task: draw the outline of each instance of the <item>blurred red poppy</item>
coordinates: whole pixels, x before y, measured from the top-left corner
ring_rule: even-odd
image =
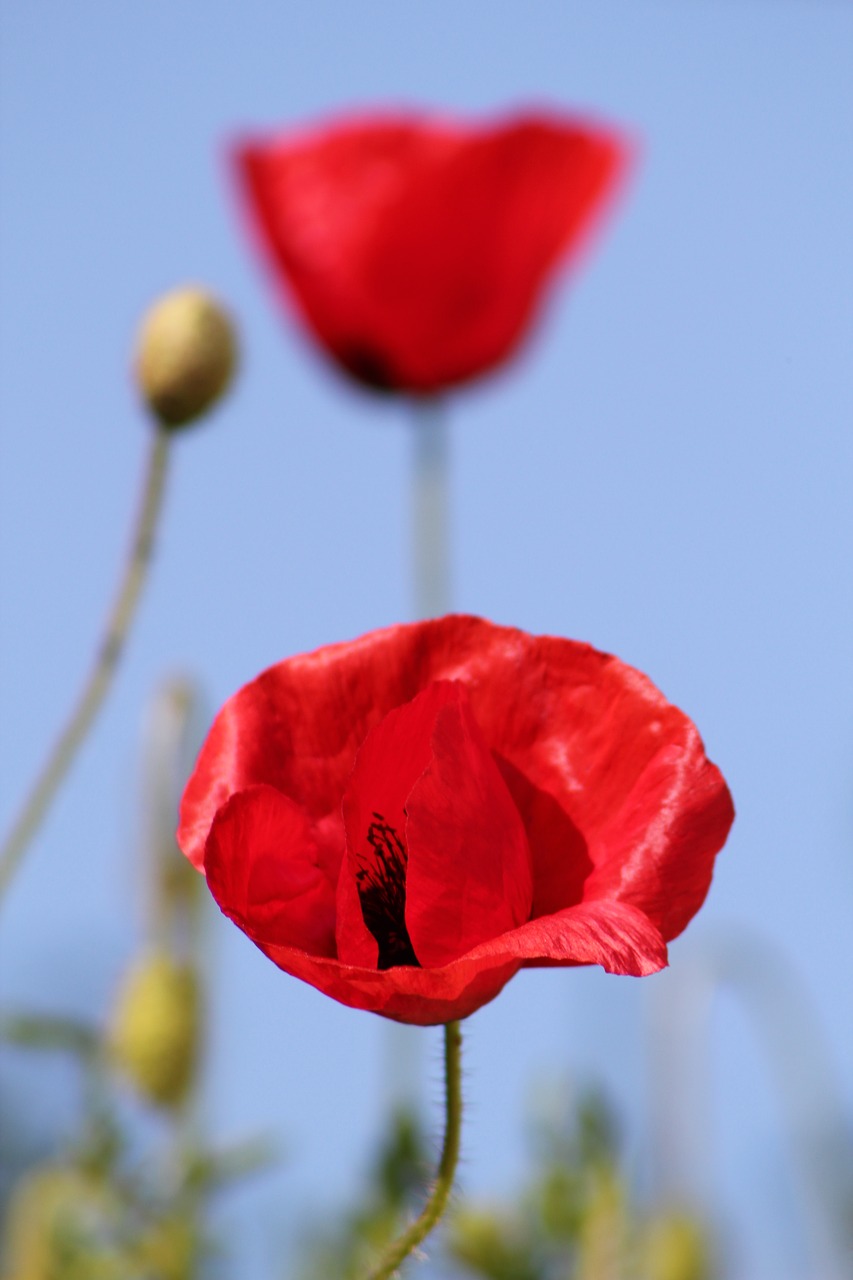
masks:
[[[312,132],[287,133],[272,140],[247,141],[235,150],[238,174],[266,255],[319,345],[352,377],[375,388],[426,395],[483,374],[511,356],[530,326],[544,288],[559,262],[574,256],[625,163],[628,147],[613,131],[556,115],[520,115],[496,126],[472,127],[414,116],[391,115],[349,120]]]
[[[182,799],[179,844],[206,879],[220,907],[278,966],[345,1004],[411,1023],[434,1024],[466,1016],[491,999],[522,966],[600,964],[610,973],[646,975],[666,965],[666,941],[679,934],[706,898],[714,861],[733,820],[733,805],[720,771],[707,760],[696,727],[641,674],[615,658],[573,641],[533,636],[471,617],[454,616],[386,630],[285,661],[265,671],[228,701],[214,722]]]

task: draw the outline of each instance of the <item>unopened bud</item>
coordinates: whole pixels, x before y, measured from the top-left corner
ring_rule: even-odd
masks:
[[[237,341],[232,323],[222,306],[208,293],[198,287],[185,287],[166,294],[150,308],[143,320],[138,339],[135,366],[136,378],[141,393],[160,425],[168,429],[182,428],[204,414],[223,394],[231,381],[237,361]]]
[[[110,1041],[113,1059],[144,1097],[157,1105],[178,1106],[185,1098],[193,1081],[198,1060],[201,1029],[201,999],[197,974],[191,966],[177,961],[163,951],[149,953],[132,967],[121,987],[112,1022]]]
[[[28,1173],[16,1186],[9,1201],[2,1232],[3,1242],[0,1259],[2,1275],[10,1280],[50,1280],[66,1273],[69,1241],[83,1242],[105,1235],[111,1208],[101,1187],[76,1168],[62,1165],[44,1165]]]
[[[615,1167],[603,1164],[596,1172],[588,1190],[580,1225],[576,1276],[578,1280],[601,1280],[623,1275],[626,1269],[627,1221],[625,1189]]]
[[[191,1280],[198,1272],[197,1264],[201,1249],[201,1240],[198,1228],[189,1216],[185,1215],[164,1219],[154,1224],[137,1243],[135,1259],[145,1277],[151,1276],[159,1280]]]
[[[658,1215],[647,1227],[645,1242],[645,1274],[652,1280],[709,1280],[712,1273],[712,1261],[710,1243],[706,1232],[700,1222],[683,1212],[673,1211]]]

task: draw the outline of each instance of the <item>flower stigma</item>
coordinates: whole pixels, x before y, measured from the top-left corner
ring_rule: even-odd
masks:
[[[365,925],[377,943],[379,950],[377,968],[383,970],[402,965],[419,966],[405,923],[407,850],[396,829],[386,822],[382,814],[374,811],[373,816],[376,820],[368,827],[367,840],[374,852],[369,864],[356,871],[357,887]]]

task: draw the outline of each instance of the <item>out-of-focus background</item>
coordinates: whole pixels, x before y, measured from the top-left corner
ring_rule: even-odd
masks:
[[[0,12],[0,406],[3,424],[0,494],[2,812],[6,827],[86,669],[126,543],[148,434],[127,370],[138,315],[160,291],[184,281],[206,282],[234,308],[245,355],[239,384],[213,420],[178,442],[157,561],[119,684],[0,915],[0,1005],[101,1016],[141,936],[139,746],[145,705],[165,672],[188,671],[203,684],[211,711],[258,670],[284,656],[412,616],[408,508],[413,433],[404,406],[355,392],[325,368],[286,319],[244,232],[227,163],[230,138],[377,103],[483,115],[530,104],[569,109],[624,127],[641,142],[635,172],[588,258],[558,288],[522,359],[452,401],[453,605],[533,631],[580,637],[638,666],[695,719],[732,788],[739,815],[702,914],[671,948],[672,969],[643,983],[583,970],[523,973],[467,1024],[463,1191],[510,1196],[526,1170],[525,1116],[556,1082],[601,1083],[622,1120],[629,1174],[653,1195],[677,1188],[712,1217],[730,1280],[828,1280],[832,1230],[820,1184],[853,1112],[853,1038],[848,956],[853,916],[853,384],[850,360],[853,331],[853,9],[849,4],[783,0],[404,4],[326,0],[297,4],[8,0]],[[218,916],[208,930],[213,1003],[203,1112],[208,1131],[221,1140],[266,1131],[282,1149],[275,1169],[221,1201],[216,1229],[229,1242],[231,1275],[279,1278],[306,1216],[329,1214],[349,1198],[400,1080],[388,1060],[402,1049],[384,1021],[343,1008],[279,972]],[[0,1063],[4,1109],[44,1138],[72,1126],[78,1099],[65,1065],[3,1048]],[[404,1044],[427,1116],[439,1091],[439,1032],[419,1031]]]

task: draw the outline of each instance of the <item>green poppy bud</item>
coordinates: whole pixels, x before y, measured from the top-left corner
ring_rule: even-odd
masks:
[[[201,995],[197,974],[191,966],[177,961],[163,951],[150,951],[130,969],[120,989],[109,1037],[113,1060],[146,1099],[160,1106],[177,1106],[184,1100],[194,1079],[198,1059],[201,1030]]]
[[[624,1274],[626,1267],[626,1251],[629,1227],[625,1189],[617,1170],[611,1166],[603,1164],[595,1172],[588,1187],[581,1219],[578,1245],[577,1280],[614,1280]]]
[[[68,1250],[75,1242],[84,1248],[86,1243],[104,1235],[110,1220],[110,1204],[101,1187],[75,1167],[56,1164],[42,1166],[30,1172],[16,1185],[9,1202],[3,1227],[2,1275],[10,1280],[50,1280],[66,1272],[62,1264],[69,1261]]]
[[[208,293],[198,287],[184,287],[168,293],[152,306],[143,319],[137,342],[135,372],[140,392],[160,425],[169,430],[185,426],[206,413],[227,389],[237,364],[237,342],[233,324],[222,306]]]
[[[709,1280],[712,1272],[711,1252],[706,1232],[698,1221],[684,1212],[670,1211],[656,1216],[649,1224],[645,1234],[644,1246],[645,1266],[644,1274],[651,1280]]]
[[[200,1234],[194,1222],[188,1217],[175,1216],[158,1221],[137,1241],[134,1256],[142,1274],[162,1280],[191,1280],[197,1273],[197,1264],[201,1249]]]

